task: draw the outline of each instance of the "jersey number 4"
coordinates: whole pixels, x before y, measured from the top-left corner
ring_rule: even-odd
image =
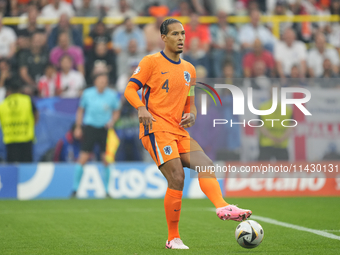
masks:
[[[169,87],[168,80],[169,79],[167,79],[162,86],[162,89],[165,89],[168,94]]]

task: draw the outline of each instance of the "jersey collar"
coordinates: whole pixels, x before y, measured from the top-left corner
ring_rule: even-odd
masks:
[[[165,58],[170,62],[174,64],[180,64],[181,63],[181,59],[178,60],[180,61],[175,62],[177,61],[174,61],[167,57],[163,51],[159,52],[162,54],[164,58]]]

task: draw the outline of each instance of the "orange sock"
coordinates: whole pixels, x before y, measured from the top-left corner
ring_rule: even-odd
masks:
[[[198,175],[199,179],[199,183],[202,191],[209,199],[214,205],[217,208],[223,207],[228,205],[228,204],[223,198],[221,190],[218,182],[214,174],[203,172],[205,173],[201,172]]]
[[[167,222],[168,228],[168,241],[170,241],[174,239],[175,238],[180,238],[178,225],[180,217],[180,213],[182,200],[181,201],[183,191],[181,191],[170,189],[168,187],[164,200],[164,205]]]

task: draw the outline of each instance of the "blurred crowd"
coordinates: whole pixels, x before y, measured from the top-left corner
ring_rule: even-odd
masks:
[[[160,37],[159,26],[166,16],[190,16],[189,22],[184,25],[186,33],[186,45],[182,57],[190,62],[198,69],[200,78],[265,78],[293,78],[297,80],[294,85],[310,85],[304,78],[338,78],[339,74],[340,22],[304,22],[296,23],[288,22],[280,23],[280,39],[273,36],[271,23],[260,23],[261,15],[340,15],[340,0],[193,0],[143,0],[139,1],[123,0],[0,0],[0,100],[4,98],[6,86],[10,86],[12,77],[20,77],[25,93],[35,96],[46,97],[60,96],[65,97],[79,97],[85,87],[92,86],[92,78],[95,73],[105,71],[109,72],[110,86],[122,93],[131,74],[143,56],[163,50],[163,43]],[[99,22],[91,26],[91,32],[84,38],[81,25],[71,25],[69,19],[76,16],[85,17],[100,17]],[[248,15],[251,22],[244,24],[231,24],[227,22],[227,16]],[[2,26],[2,17],[19,17],[28,21],[15,26]],[[155,23],[143,25],[135,25],[132,19],[137,16],[156,16]],[[107,25],[103,23],[101,17],[120,17],[124,21],[118,25]],[[202,16],[217,16],[217,24],[201,24],[198,17]],[[37,17],[54,18],[58,20],[57,24],[42,25],[37,23]],[[313,85],[324,87],[339,87],[337,79],[332,82],[314,82]],[[269,83],[264,81],[259,84],[251,82],[253,88],[267,88]]]

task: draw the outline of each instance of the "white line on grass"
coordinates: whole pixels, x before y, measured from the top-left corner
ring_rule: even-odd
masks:
[[[301,231],[309,232],[314,234],[329,238],[331,239],[340,240],[340,236],[335,235],[330,233],[324,232],[326,231],[312,229],[296,225],[275,220],[270,218],[260,216],[252,215],[250,219],[253,219],[276,225],[285,227]]]

